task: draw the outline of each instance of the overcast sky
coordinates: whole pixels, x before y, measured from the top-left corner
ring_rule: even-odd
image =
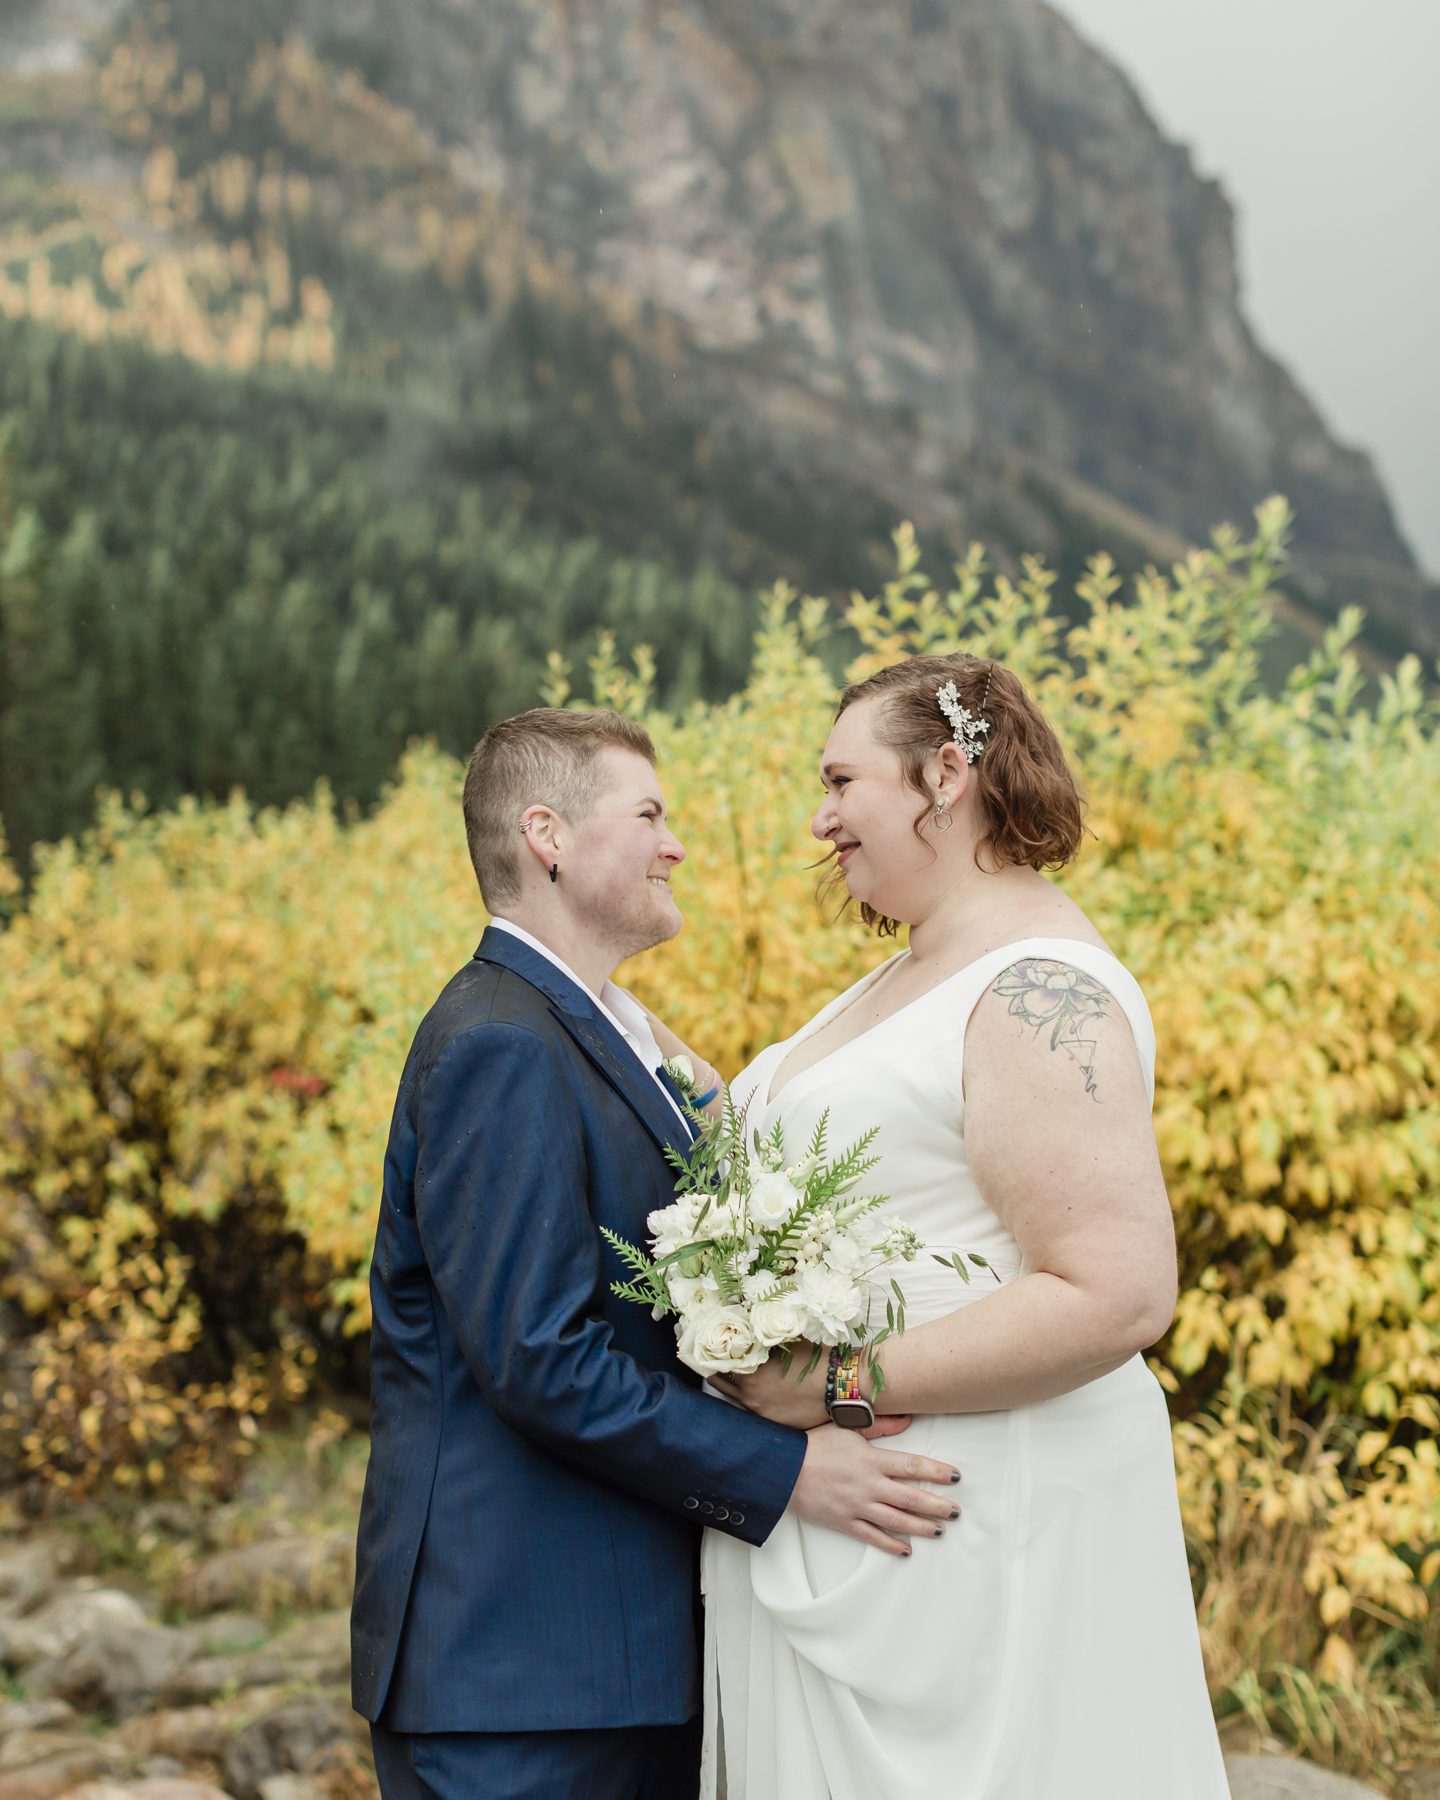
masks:
[[[1440,55],[1440,0],[1051,0],[1052,4],[1129,75],[1166,134],[1189,145],[1200,172],[1218,177],[1237,211],[1242,290],[1246,312],[1263,345],[1289,368],[1339,439],[1372,452],[1412,551],[1431,574],[1440,574]]]

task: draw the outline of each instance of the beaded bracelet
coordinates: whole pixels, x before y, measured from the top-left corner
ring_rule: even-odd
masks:
[[[857,1349],[837,1346],[832,1352],[829,1375],[827,1381],[827,1412],[837,1426],[847,1429],[869,1429],[875,1422],[874,1405],[863,1396],[860,1383],[861,1352]]]

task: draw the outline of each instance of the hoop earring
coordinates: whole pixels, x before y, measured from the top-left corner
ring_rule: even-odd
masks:
[[[934,829],[941,832],[948,831],[953,825],[953,816],[946,812],[944,802],[937,805],[933,821]]]

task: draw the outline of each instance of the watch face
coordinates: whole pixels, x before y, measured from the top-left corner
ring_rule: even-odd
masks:
[[[870,1403],[862,1399],[836,1400],[831,1409],[831,1417],[836,1426],[845,1429],[866,1429],[874,1424],[874,1412]]]

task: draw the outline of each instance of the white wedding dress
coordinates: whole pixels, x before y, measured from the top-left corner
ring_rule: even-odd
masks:
[[[1066,1396],[1011,1411],[921,1417],[885,1446],[915,1451],[959,1466],[962,1515],[941,1540],[916,1538],[905,1561],[786,1513],[759,1550],[712,1529],[705,1534],[706,1698],[703,1800],[1103,1800],[1228,1800],[1229,1791],[1207,1694],[1179,1514],[1166,1405],[1159,1385],[1141,1357]],[[896,1264],[911,1327],[985,1300],[995,1281],[979,1269],[970,1288],[931,1259],[931,1251],[978,1251],[1007,1283],[1025,1272],[1017,1243],[982,1198],[966,1164],[961,1066],[968,1019],[988,985],[1023,956],[1066,961],[1104,984],[1128,1017],[1153,1093],[1154,1032],[1140,986],[1109,953],[1077,940],[1027,939],[986,956],[788,1082],[772,1104],[768,1089],[789,1049],[853,1001],[879,969],[828,1006],[794,1038],[764,1050],[730,1088],[762,1134],[783,1118],[787,1152],[798,1155],[827,1107],[832,1153],[878,1125],[876,1184],[928,1246],[912,1264]]]

